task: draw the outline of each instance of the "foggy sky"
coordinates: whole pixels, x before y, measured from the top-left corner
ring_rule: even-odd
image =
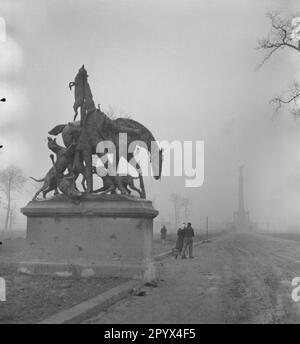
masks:
[[[159,182],[147,178],[146,187],[160,213],[160,219],[173,219],[169,198],[173,191],[192,199],[191,222],[203,225],[205,216],[209,215],[213,221],[230,221],[237,206],[237,187],[238,165],[245,164],[245,205],[253,221],[276,223],[282,221],[291,224],[300,222],[300,173],[299,126],[286,111],[273,120],[273,109],[268,100],[285,90],[299,72],[293,52],[283,52],[275,56],[260,70],[254,70],[264,56],[255,49],[258,38],[266,36],[269,28],[265,12],[285,6],[294,11],[296,1],[255,0],[149,1],[125,1],[33,0],[10,2],[2,0],[6,10],[1,14],[7,21],[7,42],[0,42],[1,56],[0,62],[1,88],[8,100],[6,105],[1,104],[0,137],[5,147],[0,153],[2,166],[13,163],[22,167],[26,176],[42,177],[51,165],[46,142],[47,132],[56,125],[71,121],[73,116],[73,94],[67,87],[83,62],[88,70],[90,84],[96,104],[100,103],[104,111],[110,105],[147,126],[158,140],[197,140],[205,142],[205,184],[198,188],[185,188],[183,177],[165,177]],[[28,191],[20,202],[26,203],[31,196]]]

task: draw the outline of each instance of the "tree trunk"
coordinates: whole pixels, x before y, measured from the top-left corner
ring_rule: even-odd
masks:
[[[6,232],[8,229],[9,220],[10,214],[10,205],[8,202],[7,208],[5,221],[5,225],[4,228]]]
[[[8,230],[11,232],[13,228],[14,220],[14,213],[13,208],[10,212],[9,219]]]

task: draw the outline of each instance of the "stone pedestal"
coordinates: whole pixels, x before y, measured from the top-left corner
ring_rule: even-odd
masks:
[[[22,263],[24,269],[37,273],[76,274],[80,276],[106,276],[127,277],[148,280],[153,280],[155,276],[155,267],[152,254],[153,230],[153,219],[158,213],[153,207],[151,201],[125,195],[85,195],[77,206],[60,195],[47,200],[29,202],[27,206],[21,209],[22,213],[27,216],[27,241],[32,249],[32,260]]]

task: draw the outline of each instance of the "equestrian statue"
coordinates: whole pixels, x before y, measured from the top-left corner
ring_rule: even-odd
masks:
[[[104,187],[93,191],[93,172],[95,172],[95,168],[92,164],[92,158],[93,154],[97,154],[100,159],[105,158],[107,163],[107,157],[108,149],[101,151],[98,150],[99,144],[109,142],[114,147],[112,156],[113,160],[112,166],[118,166],[121,158],[124,158],[137,170],[140,183],[141,192],[139,192],[141,199],[146,197],[143,178],[142,171],[134,155],[136,148],[141,146],[147,150],[149,155],[153,173],[153,177],[158,180],[161,178],[163,153],[151,132],[144,126],[140,123],[130,118],[124,118],[110,119],[100,108],[96,108],[94,103],[93,96],[88,81],[88,75],[84,65],[79,70],[73,82],[69,82],[69,89],[74,88],[74,102],[73,109],[75,114],[72,122],[57,125],[47,133],[55,136],[61,134],[65,148],[72,152],[72,164],[66,164],[66,169],[68,169],[68,180],[73,178],[73,185],[76,185],[76,180],[81,173],[83,180],[82,185],[85,192],[90,193],[109,190],[115,192],[116,188],[123,194],[128,194],[129,192],[123,177],[117,173],[111,176],[111,188]],[[120,134],[126,134],[126,141],[120,140]],[[77,120],[78,112],[80,107],[80,120]],[[52,187],[57,191],[56,184]],[[53,161],[54,171],[56,162]],[[58,169],[59,173],[62,173],[61,169]]]

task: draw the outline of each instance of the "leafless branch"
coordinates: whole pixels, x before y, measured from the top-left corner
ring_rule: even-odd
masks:
[[[267,16],[271,22],[271,28],[267,38],[260,39],[258,42],[257,50],[263,50],[266,52],[264,57],[262,61],[257,68],[260,68],[266,61],[270,59],[273,54],[279,50],[286,48],[292,49],[300,53],[300,46],[299,42],[294,42],[291,38],[292,27],[291,26],[291,20],[285,19],[277,12],[268,12]]]
[[[269,12],[267,15],[270,21],[270,31],[267,38],[261,39],[258,42],[257,50],[265,50],[265,55],[262,61],[257,68],[260,68],[268,60],[273,56],[273,54],[280,50],[287,48],[296,52],[300,53],[300,41],[294,41],[291,35],[294,29],[292,26],[292,22],[291,18],[287,19],[285,18],[277,12]],[[300,101],[300,87],[298,83],[294,81],[294,84],[283,94],[274,98],[270,101],[275,107],[275,115],[281,110],[284,105],[288,106],[291,113],[292,113],[295,119],[300,117],[299,99]]]
[[[278,113],[281,109],[283,105],[288,105],[291,113],[293,114],[294,118],[299,118],[300,114],[299,104],[298,103],[300,99],[300,85],[296,82],[294,82],[292,86],[290,86],[289,90],[282,95],[275,97],[269,102],[275,106],[275,113]]]

